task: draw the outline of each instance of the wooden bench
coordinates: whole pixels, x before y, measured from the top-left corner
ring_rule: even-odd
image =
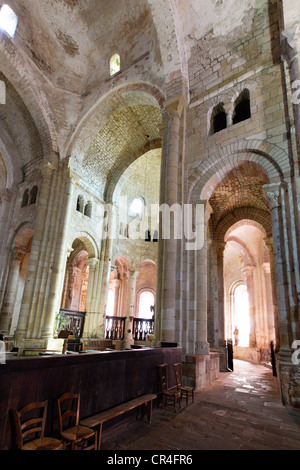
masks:
[[[108,421],[136,408],[141,408],[141,419],[143,419],[146,413],[149,423],[151,423],[152,413],[152,406],[153,400],[157,398],[157,395],[151,394],[147,394],[134,399],[130,401],[109,409],[92,416],[81,421],[81,425],[90,428],[99,427],[98,432],[98,444],[97,449],[100,450],[102,433],[102,427],[103,423]]]
[[[84,346],[85,350],[105,351],[114,350],[115,348],[111,340],[102,340],[94,339],[84,340]]]

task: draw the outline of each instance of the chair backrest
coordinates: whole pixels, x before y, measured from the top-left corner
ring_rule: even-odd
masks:
[[[47,412],[48,400],[43,402],[32,402],[25,406],[20,410],[13,410],[14,419],[17,435],[17,443],[19,448],[22,449],[25,443],[25,440],[28,441],[39,438],[43,439],[45,432],[45,428]],[[23,419],[24,415],[28,415],[27,420]],[[35,435],[30,439],[27,437],[32,435]]]
[[[168,364],[162,364],[157,367],[159,367],[160,379],[162,391],[164,392],[168,390]]]
[[[57,399],[58,410],[58,414],[59,422],[60,432],[62,432],[64,427],[64,421],[68,419],[68,423],[67,426],[69,427],[71,424],[70,420],[75,417],[75,425],[78,426],[79,424],[80,402],[80,394],[70,393],[72,392],[67,392]],[[63,408],[62,403],[68,401],[68,408],[64,411]]]
[[[176,382],[177,387],[181,387],[183,385],[182,378],[182,364],[180,363],[175,363],[174,366]]]

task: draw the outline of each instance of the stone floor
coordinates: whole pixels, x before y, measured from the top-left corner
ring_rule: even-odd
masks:
[[[136,421],[135,415],[129,414],[117,422],[106,425],[103,430],[102,449],[115,451],[130,450],[263,450],[300,450],[300,411],[287,408],[281,405],[277,379],[273,377],[271,369],[265,366],[235,360],[234,373],[222,373],[217,381],[211,386],[196,392],[194,404],[186,405],[182,402],[182,408],[175,414],[171,409],[164,409],[154,406],[151,426],[147,421]]]

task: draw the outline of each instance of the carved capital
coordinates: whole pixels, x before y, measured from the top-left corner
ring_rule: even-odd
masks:
[[[89,267],[90,270],[95,270],[99,262],[99,260],[95,258],[89,258],[88,260],[87,258],[87,263]]]
[[[278,208],[281,206],[281,195],[282,185],[280,184],[271,184],[269,185],[264,185],[263,188],[271,210]]]
[[[183,111],[187,106],[187,103],[185,98],[182,93],[178,95],[176,95],[164,102],[164,107],[167,112],[169,116],[169,117],[174,118],[174,117],[181,118]]]

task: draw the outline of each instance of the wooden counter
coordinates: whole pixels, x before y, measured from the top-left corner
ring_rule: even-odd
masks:
[[[160,387],[157,365],[168,362],[171,371],[170,386],[175,385],[175,379],[172,367],[173,363],[181,362],[181,348],[151,348],[143,349],[94,353],[88,353],[73,355],[9,358],[4,365],[0,365],[0,450],[7,450],[14,447],[14,430],[11,417],[11,410],[15,408],[19,409],[31,401],[49,400],[46,435],[53,436],[57,433],[58,427],[56,400],[62,394],[69,391],[81,394],[81,419],[133,399],[143,394],[160,393]]]

